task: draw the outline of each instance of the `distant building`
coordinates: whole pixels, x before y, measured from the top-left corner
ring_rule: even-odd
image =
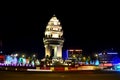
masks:
[[[63,50],[62,54],[62,58],[63,60],[67,60],[68,58],[68,50]]]
[[[120,63],[119,56],[118,58],[118,53],[116,52],[102,52],[98,54],[99,56],[100,63],[112,63],[112,64],[116,63]]]
[[[67,50],[68,54],[68,59],[79,58],[82,56],[82,51],[84,50],[80,49],[69,49]]]
[[[81,58],[82,56],[82,49],[66,49],[68,50],[63,50],[62,57],[64,60],[73,59],[77,58]]]

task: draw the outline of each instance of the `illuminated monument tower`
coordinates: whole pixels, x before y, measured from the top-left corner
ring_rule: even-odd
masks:
[[[53,16],[48,23],[48,25],[46,27],[45,33],[45,37],[43,39],[45,50],[45,56],[49,55],[47,56],[51,57],[52,55],[52,58],[62,58],[62,49],[64,41],[63,36],[63,31],[59,21],[54,14]]]

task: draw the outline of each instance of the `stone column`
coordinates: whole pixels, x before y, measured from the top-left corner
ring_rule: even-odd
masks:
[[[62,46],[60,45],[56,48],[58,48],[57,51],[57,57],[63,58],[62,57]]]
[[[48,56],[46,55],[50,56],[50,47],[47,45],[45,45],[45,56]]]
[[[54,46],[54,58],[57,58],[57,53],[58,49],[57,51],[57,46]]]

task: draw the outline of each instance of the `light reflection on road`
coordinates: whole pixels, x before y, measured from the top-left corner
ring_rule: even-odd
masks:
[[[42,72],[38,73],[40,72],[35,73],[37,72],[0,72],[0,80],[120,80],[120,73],[95,73],[89,72],[87,73],[83,72],[85,73],[74,72],[70,72],[64,73],[66,72],[62,73],[64,72],[53,72],[45,73],[47,72],[43,73],[45,72],[40,73]]]

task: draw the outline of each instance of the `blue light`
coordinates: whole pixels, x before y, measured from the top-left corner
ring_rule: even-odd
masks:
[[[109,54],[119,54],[117,53],[106,53]]]
[[[87,60],[86,61],[87,66],[89,64]]]
[[[115,67],[118,69],[120,69],[120,65]]]
[[[116,71],[120,71],[120,64],[116,64],[114,67]]]
[[[111,53],[113,52],[110,52],[106,54],[119,54],[117,52]],[[101,53],[97,54],[100,55],[104,55]]]
[[[113,64],[117,64],[120,63],[120,58],[116,56],[116,57],[113,58],[112,61]]]
[[[96,59],[95,64],[95,65],[99,65],[100,64],[98,59],[97,61]]]
[[[68,58],[68,50],[64,50],[62,54],[62,58],[65,60],[69,59]]]
[[[13,58],[9,55],[6,56],[5,64],[11,64],[13,59],[11,59]]]

